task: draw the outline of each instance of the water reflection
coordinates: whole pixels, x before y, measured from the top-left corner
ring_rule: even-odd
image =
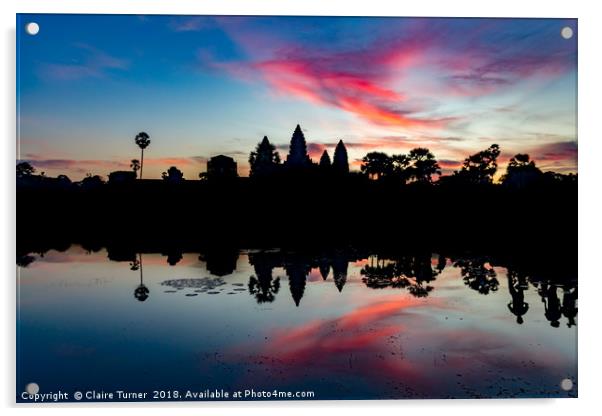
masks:
[[[248,262],[253,268],[254,274],[250,276],[244,290],[241,286],[224,293],[233,294],[237,291],[247,291],[260,304],[274,302],[281,289],[281,278],[288,280],[290,296],[295,306],[299,307],[304,296],[308,278],[312,270],[316,270],[325,282],[332,280],[337,291],[342,292],[347,282],[349,265],[362,264],[360,271],[361,281],[369,289],[405,289],[412,297],[425,298],[436,289],[436,278],[450,265],[459,270],[461,279],[467,287],[483,295],[497,292],[500,285],[497,271],[489,258],[480,256],[449,257],[439,254],[424,252],[405,254],[372,254],[368,251],[360,251],[351,249],[323,251],[312,253],[271,249],[267,250],[253,250],[248,252]],[[535,288],[544,306],[544,315],[551,327],[558,328],[562,317],[566,318],[568,328],[576,326],[577,306],[577,279],[551,280],[534,279],[524,272],[509,267],[505,269],[509,298],[507,308],[519,325],[524,324],[530,305],[525,300],[525,293],[531,285]],[[222,278],[236,272],[240,251],[233,248],[217,248],[199,254],[198,259],[206,264],[206,270],[216,278],[191,278],[166,280],[160,284],[180,290],[185,288],[194,289],[196,293],[219,294],[226,289],[218,287],[227,284]],[[144,283],[143,266],[143,254],[117,251],[108,251],[108,258],[112,261],[121,262],[128,261],[130,270],[139,273],[139,282],[134,290],[134,299],[143,302],[149,298],[150,291]],[[44,259],[44,251],[20,256],[17,260],[17,266],[28,267],[37,259]],[[167,257],[166,262],[169,266],[176,266],[183,258],[183,251],[173,250],[162,255]],[[97,252],[103,248],[86,246],[84,250],[88,253]],[[169,289],[166,293],[176,292]],[[558,297],[561,290],[562,300]]]
[[[133,260],[130,264],[130,270],[135,271],[139,271],[140,277],[140,284],[136,288],[134,292],[134,296],[137,300],[142,302],[148,299],[150,291],[144,284],[143,277],[142,253],[138,254],[138,258]]]
[[[498,290],[499,282],[496,277],[496,273],[493,267],[483,257],[469,257],[467,258],[462,258],[455,261],[454,266],[460,268],[462,277],[466,285],[484,295],[494,292]]]
[[[280,288],[280,277],[273,278],[273,270],[278,264],[271,256],[263,256],[259,253],[249,253],[249,262],[254,268],[255,275],[250,277],[248,285],[249,293],[254,296],[258,304],[273,302]]]
[[[368,287],[375,288],[393,287],[396,288],[406,288],[414,297],[426,297],[433,288],[429,283],[435,280],[437,275],[441,273],[445,267],[446,263],[446,259],[442,256],[438,256],[437,262],[434,267],[430,252],[411,255],[401,255],[391,259],[374,256],[370,256],[370,264],[365,266],[362,270],[362,274],[365,276],[364,281]]]
[[[21,270],[19,316],[19,381],[41,380],[46,385],[81,389],[95,381],[89,388],[189,388],[199,383],[220,388],[314,389],[324,398],[558,397],[576,395],[576,390],[564,392],[558,386],[563,377],[576,381],[577,280],[553,274],[528,266],[485,255],[345,248],[306,251],[277,249],[247,250],[213,248],[209,250],[142,250],[133,253],[119,248],[97,251],[75,246],[60,252],[26,253],[32,260]],[[136,353],[140,360],[127,359]],[[143,363],[153,362],[152,370]]]

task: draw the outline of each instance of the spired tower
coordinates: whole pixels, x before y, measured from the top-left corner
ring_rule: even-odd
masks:
[[[324,150],[321,156],[319,163],[319,167],[324,170],[329,170],[332,166],[330,158],[328,153],[327,150]]]
[[[342,140],[340,140],[337,145],[334,152],[333,161],[332,166],[335,172],[344,174],[349,173],[349,167],[347,151],[345,146]]]
[[[299,124],[297,124],[292,136],[289,149],[289,152],[287,156],[286,163],[288,167],[297,168],[303,168],[308,166],[312,163],[307,153],[307,147],[305,138]]]

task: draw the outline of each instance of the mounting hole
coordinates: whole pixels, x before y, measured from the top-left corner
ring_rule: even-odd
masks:
[[[26,24],[25,29],[28,34],[33,36],[38,34],[40,29],[39,24],[35,22],[31,22]]]
[[[564,391],[568,391],[572,390],[573,386],[573,383],[571,379],[566,378],[561,381],[560,386]]]
[[[571,27],[567,26],[561,29],[561,36],[565,39],[571,39],[573,36],[573,30]]]
[[[27,393],[33,395],[38,393],[39,391],[39,385],[36,383],[30,383],[28,384],[27,384],[25,389]]]

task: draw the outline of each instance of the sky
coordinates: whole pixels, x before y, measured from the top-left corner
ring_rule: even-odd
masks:
[[[445,175],[457,170],[465,157],[496,143],[501,146],[500,175],[514,153],[529,153],[541,169],[564,173],[577,172],[577,21],[573,19],[495,19],[354,17],[61,15],[17,15],[17,62],[18,156],[49,176],[64,174],[77,181],[89,173],[106,177],[110,171],[129,169],[130,160],[141,156],[133,138],[141,131],[147,132],[152,140],[144,155],[144,178],[158,178],[171,166],[177,166],[187,179],[197,179],[208,158],[222,153],[238,161],[239,175],[248,175],[248,155],[265,134],[285,158],[293,129],[300,123],[307,140],[310,155],[316,163],[325,148],[331,154],[340,138],[347,146],[351,168],[359,171],[361,157],[373,150],[399,155],[417,147],[428,147],[439,161]],[[40,29],[35,37],[25,32],[28,22],[38,22]],[[560,35],[567,25],[574,33],[569,40]]]

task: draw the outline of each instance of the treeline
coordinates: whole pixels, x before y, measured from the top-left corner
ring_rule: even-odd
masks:
[[[420,147],[411,150],[406,154],[396,154],[390,155],[383,152],[370,152],[362,158],[359,172],[350,171],[346,148],[342,140],[337,144],[332,161],[328,153],[325,149],[318,163],[314,163],[308,155],[304,138],[293,135],[291,149],[285,161],[282,160],[274,145],[265,137],[249,155],[250,178],[263,181],[272,179],[301,178],[364,178],[383,183],[405,185],[411,184],[430,185],[492,185],[497,184],[512,188],[521,189],[538,185],[569,184],[577,182],[577,174],[562,174],[554,172],[542,172],[528,154],[517,154],[510,159],[506,171],[496,184],[495,178],[498,168],[499,147],[496,143],[486,149],[469,156],[463,161],[460,168],[449,175],[442,175],[438,161],[429,149]],[[101,176],[89,174],[79,182],[72,182],[69,177],[63,174],[55,178],[47,177],[44,172],[37,174],[34,166],[29,162],[19,162],[16,167],[17,187],[33,187],[78,188],[91,189],[101,187],[107,183]],[[132,172],[117,171],[109,174],[109,183],[133,182],[142,166],[136,158],[131,163]],[[161,175],[165,183],[181,183],[185,181],[182,171],[173,165]],[[199,176],[202,181],[221,181],[232,179],[232,175],[222,177],[201,172]]]

